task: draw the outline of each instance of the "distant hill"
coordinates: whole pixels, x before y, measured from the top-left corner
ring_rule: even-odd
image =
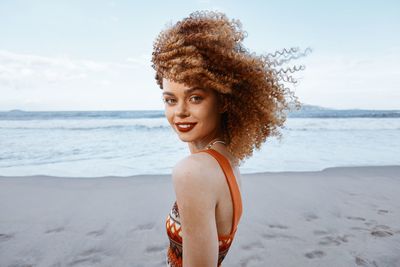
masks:
[[[291,109],[293,110],[288,113],[288,117],[297,118],[364,118],[362,117],[369,118],[400,118],[400,110],[383,110],[361,109],[338,109],[328,108],[320,106],[314,105],[303,104],[300,110]]]

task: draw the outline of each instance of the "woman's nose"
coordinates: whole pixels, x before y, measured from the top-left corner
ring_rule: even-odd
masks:
[[[186,101],[181,101],[176,107],[175,111],[175,115],[178,116],[184,117],[190,115],[188,114],[189,112],[187,106],[185,102]]]

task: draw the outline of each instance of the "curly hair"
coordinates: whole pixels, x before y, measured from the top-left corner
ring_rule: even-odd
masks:
[[[308,47],[303,53],[297,48],[285,49],[264,55],[259,56],[248,51],[242,43],[247,34],[242,28],[240,20],[229,20],[222,12],[204,11],[197,11],[192,13],[186,18],[167,28],[160,33],[154,42],[152,57],[152,66],[156,72],[155,78],[159,87],[163,89],[162,79],[164,78],[182,83],[188,86],[199,86],[215,90],[219,100],[226,104],[226,110],[222,115],[223,138],[227,143],[227,149],[238,159],[242,161],[252,155],[255,147],[258,151],[269,136],[277,136],[280,140],[282,135],[279,130],[284,124],[286,117],[285,111],[293,107],[300,108],[301,104],[293,92],[284,84],[297,82],[291,74],[304,68],[304,66],[281,68],[282,65],[311,51]]]

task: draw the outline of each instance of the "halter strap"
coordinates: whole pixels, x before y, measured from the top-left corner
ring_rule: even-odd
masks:
[[[204,152],[209,154],[215,158],[221,167],[223,171],[227,181],[229,188],[232,200],[233,206],[233,211],[232,228],[230,234],[231,235],[236,232],[238,223],[240,218],[242,214],[242,202],[240,190],[231,165],[228,159],[223,155],[214,149],[210,148],[208,149],[204,149],[195,153]]]

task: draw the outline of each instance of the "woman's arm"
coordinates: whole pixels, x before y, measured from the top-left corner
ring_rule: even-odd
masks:
[[[209,168],[205,167],[209,163],[204,156],[198,155],[191,155],[178,163],[174,168],[172,174],[173,182],[181,221],[183,244],[183,267],[216,267],[218,260],[218,236],[215,217],[216,197],[216,186],[213,185],[213,178]]]

